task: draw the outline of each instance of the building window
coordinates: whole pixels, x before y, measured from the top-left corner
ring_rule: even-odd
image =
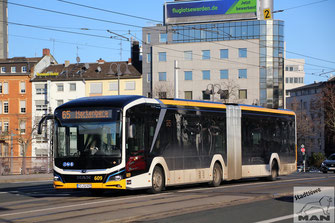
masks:
[[[290,83],[293,83],[294,78],[293,80],[292,76],[289,80],[290,80]]]
[[[203,80],[210,80],[210,71],[208,70],[203,70],[202,72],[203,76]]]
[[[47,111],[47,105],[45,100],[36,100],[35,103],[36,107],[36,111]]]
[[[159,92],[159,97],[160,99],[167,98],[167,92]]]
[[[192,100],[192,91],[186,91],[184,92],[185,98],[185,99],[190,100]]]
[[[151,54],[149,53],[147,53],[147,63],[151,63]]]
[[[192,80],[192,71],[186,71],[184,72],[185,80]]]
[[[8,94],[9,86],[8,82],[4,82],[3,85],[3,94]]]
[[[228,79],[228,70],[226,69],[224,70],[220,70],[220,79]]]
[[[102,83],[91,83],[90,86],[90,94],[101,94],[102,92]]]
[[[289,67],[289,71],[293,71],[293,67],[291,67],[293,66]]]
[[[148,73],[147,76],[147,82],[150,83],[151,83],[151,73]]]
[[[70,91],[76,91],[76,83],[70,83],[69,85],[70,87]]]
[[[20,101],[20,113],[26,113],[26,101]]]
[[[24,82],[20,82],[20,93],[22,94],[26,93],[26,83]]]
[[[210,100],[210,94],[206,94],[206,91],[202,91],[203,100]]]
[[[63,104],[65,102],[62,100],[57,100],[57,107]]]
[[[59,92],[63,92],[64,90],[64,85],[62,84],[57,84],[57,91]]]
[[[11,73],[16,73],[16,67],[11,67]]]
[[[286,78],[286,83],[289,83],[289,78]]]
[[[166,62],[167,61],[166,56],[166,52],[160,52],[158,53],[159,57],[159,61],[162,62]]]
[[[202,50],[202,59],[205,60],[209,60],[210,58],[210,50]]]
[[[47,92],[47,85],[45,84],[37,84],[35,85],[36,93],[36,94],[40,95],[41,94],[46,94]]]
[[[110,83],[109,84],[109,91],[118,91],[118,82],[112,82]]]
[[[3,129],[4,133],[8,133],[9,131],[9,123],[10,122],[6,121],[4,123],[4,131]]]
[[[26,121],[25,120],[21,120],[20,123],[20,134],[25,134],[26,132]]]
[[[247,48],[239,48],[239,57],[242,58],[246,58],[247,56]]]
[[[26,66],[22,66],[21,68],[21,72],[24,73],[28,72],[27,71],[27,67]]]
[[[220,52],[220,58],[223,59],[228,59],[228,49],[221,49]]]
[[[239,90],[239,99],[247,99],[247,90]]]
[[[147,43],[151,43],[151,34],[149,33],[147,33],[147,37],[146,41]]]
[[[135,90],[136,89],[135,82],[136,81],[127,81],[125,84],[125,90]]]
[[[162,43],[166,43],[167,41],[167,34],[165,33],[161,33],[159,38],[159,42]]]
[[[3,104],[1,100],[0,102],[0,114],[4,113],[3,112]]]
[[[223,90],[223,93],[220,94],[220,99],[229,99],[229,91],[227,90]]]
[[[9,112],[9,102],[8,101],[4,101],[4,114],[8,114]]]
[[[0,81],[0,94],[4,93],[3,92],[3,85]]]
[[[247,69],[239,69],[238,71],[239,75],[239,79],[246,79],[247,77]]]
[[[166,72],[159,72],[159,81],[166,81],[167,79]]]
[[[303,77],[299,77],[299,83],[304,83],[304,78]]]
[[[184,60],[191,61],[192,61],[193,57],[193,55],[192,51],[184,51]]]
[[[1,67],[1,73],[5,73],[6,71],[6,67]]]

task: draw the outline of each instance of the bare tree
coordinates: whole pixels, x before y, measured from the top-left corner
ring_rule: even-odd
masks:
[[[315,123],[312,119],[310,115],[302,108],[302,104],[296,100],[296,98],[295,97],[293,101],[290,106],[290,107],[296,114],[297,135],[297,140],[299,145],[304,144],[307,148],[311,148],[313,145],[311,140],[310,139],[316,136],[316,130],[318,126]]]
[[[166,83],[160,83],[156,84],[153,90],[153,97],[156,98],[173,98],[174,96],[174,88],[172,84],[168,82],[164,82]]]
[[[335,134],[335,81],[332,82],[334,83],[326,83],[322,91],[322,98],[321,98],[324,110],[325,120],[325,124],[328,130],[334,134]]]
[[[239,103],[240,101],[239,96],[239,92],[240,86],[233,80],[228,79],[220,84],[222,86],[222,90],[226,93],[224,93],[226,97],[224,97],[223,102],[226,103]]]

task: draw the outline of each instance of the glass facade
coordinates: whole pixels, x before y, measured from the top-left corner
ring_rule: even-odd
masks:
[[[261,34],[260,31],[261,26],[266,24],[266,21],[259,21],[255,20],[253,21],[232,22],[220,23],[197,24],[189,25],[180,25],[172,26],[173,34],[173,43],[190,42],[197,42],[220,41],[228,40],[251,39],[259,39]]]
[[[256,71],[259,81],[259,101],[261,106],[272,108],[283,108],[284,104],[284,63],[283,59],[284,55],[284,22],[279,20],[252,20],[248,21],[232,21],[205,23],[181,24],[169,26],[169,31],[167,40],[169,44],[200,42],[207,42],[235,40],[240,40],[241,46],[238,51],[238,56],[246,59],[259,57],[259,64],[255,64],[260,68],[253,70],[249,70],[249,76],[254,76]],[[217,57],[221,59],[229,59],[234,56],[229,54],[228,45],[227,49],[223,48],[219,49],[219,55],[216,57],[216,52],[211,53],[209,49],[202,51],[202,60],[207,60]],[[191,51],[184,51],[184,60],[193,60]],[[228,71],[220,70],[220,79],[228,79]],[[248,48],[252,43],[254,47],[259,49],[259,54],[255,55],[254,50]],[[243,78],[248,75],[242,72],[237,75]],[[242,92],[240,97],[245,98],[246,92]],[[163,34],[160,30],[156,35]],[[258,40],[257,42],[249,40]]]

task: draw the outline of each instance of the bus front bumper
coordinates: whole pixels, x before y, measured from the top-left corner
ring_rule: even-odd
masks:
[[[124,178],[123,180],[117,181],[110,181],[106,183],[64,183],[60,181],[54,181],[53,185],[55,189],[126,189],[126,181]]]

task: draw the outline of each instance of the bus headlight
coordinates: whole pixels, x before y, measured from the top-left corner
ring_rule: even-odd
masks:
[[[119,181],[123,179],[122,175],[113,175],[115,176],[110,176],[107,181],[107,182],[110,181]]]
[[[54,181],[58,181],[63,182],[62,178],[58,175],[54,175]]]

